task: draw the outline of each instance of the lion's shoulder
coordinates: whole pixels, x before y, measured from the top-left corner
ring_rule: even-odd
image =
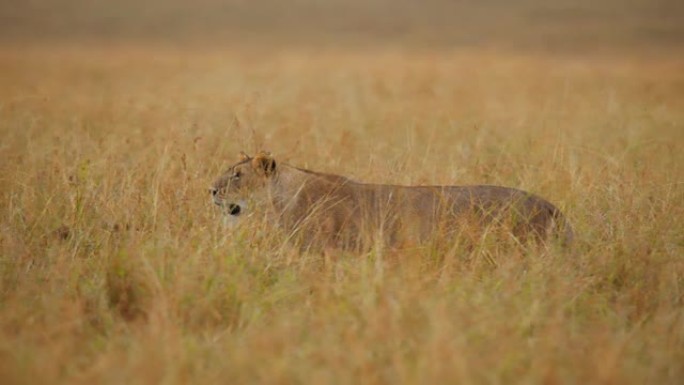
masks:
[[[350,178],[342,175],[315,171],[295,167],[294,169],[302,173],[305,179],[313,180],[315,179],[326,182],[331,183],[358,183]]]

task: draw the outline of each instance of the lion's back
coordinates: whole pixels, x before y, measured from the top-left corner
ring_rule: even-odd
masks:
[[[297,202],[284,212],[284,218],[290,225],[302,227],[301,234],[311,238],[330,240],[338,246],[357,248],[375,240],[379,234],[390,244],[401,243],[406,240],[422,242],[441,232],[456,233],[466,225],[481,230],[490,224],[507,225],[516,237],[528,238],[531,233],[536,238],[546,238],[551,228],[558,232],[573,233],[559,209],[545,199],[528,192],[509,187],[486,185],[458,186],[406,186],[359,183],[345,177],[328,174],[306,173],[301,181],[303,186],[297,193]]]

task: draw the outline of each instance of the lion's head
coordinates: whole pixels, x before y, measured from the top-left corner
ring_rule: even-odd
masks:
[[[214,203],[224,209],[230,216],[238,216],[243,214],[247,208],[249,202],[253,202],[257,200],[266,198],[266,191],[268,179],[274,175],[276,171],[276,162],[269,153],[262,152],[253,157],[251,157],[242,152],[240,161],[228,168],[214,183],[210,190],[212,197]]]

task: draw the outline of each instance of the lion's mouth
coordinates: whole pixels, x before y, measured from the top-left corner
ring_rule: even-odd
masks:
[[[213,200],[214,204],[222,208],[227,215],[234,216],[238,216],[242,213],[243,209],[246,205],[241,201],[240,204],[234,203],[227,203],[222,199],[217,198],[219,197],[214,196]]]
[[[232,216],[236,216],[240,215],[241,211],[241,209],[240,205],[232,203],[231,203],[226,206],[228,214]]]

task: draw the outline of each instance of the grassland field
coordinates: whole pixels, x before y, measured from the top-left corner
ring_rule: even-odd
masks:
[[[47,46],[4,46],[0,52],[0,384],[516,384],[681,384],[684,380],[684,57],[676,55],[574,57],[496,50],[305,50],[177,49],[143,45]],[[341,252],[332,259],[290,248],[269,223],[255,222],[227,230],[206,189],[241,150],[253,153],[263,149],[294,165],[380,183],[415,184],[498,184],[526,189],[548,198],[565,212],[576,230],[575,248],[513,251],[488,245],[471,250],[453,249],[390,253],[380,247],[362,255]]]

